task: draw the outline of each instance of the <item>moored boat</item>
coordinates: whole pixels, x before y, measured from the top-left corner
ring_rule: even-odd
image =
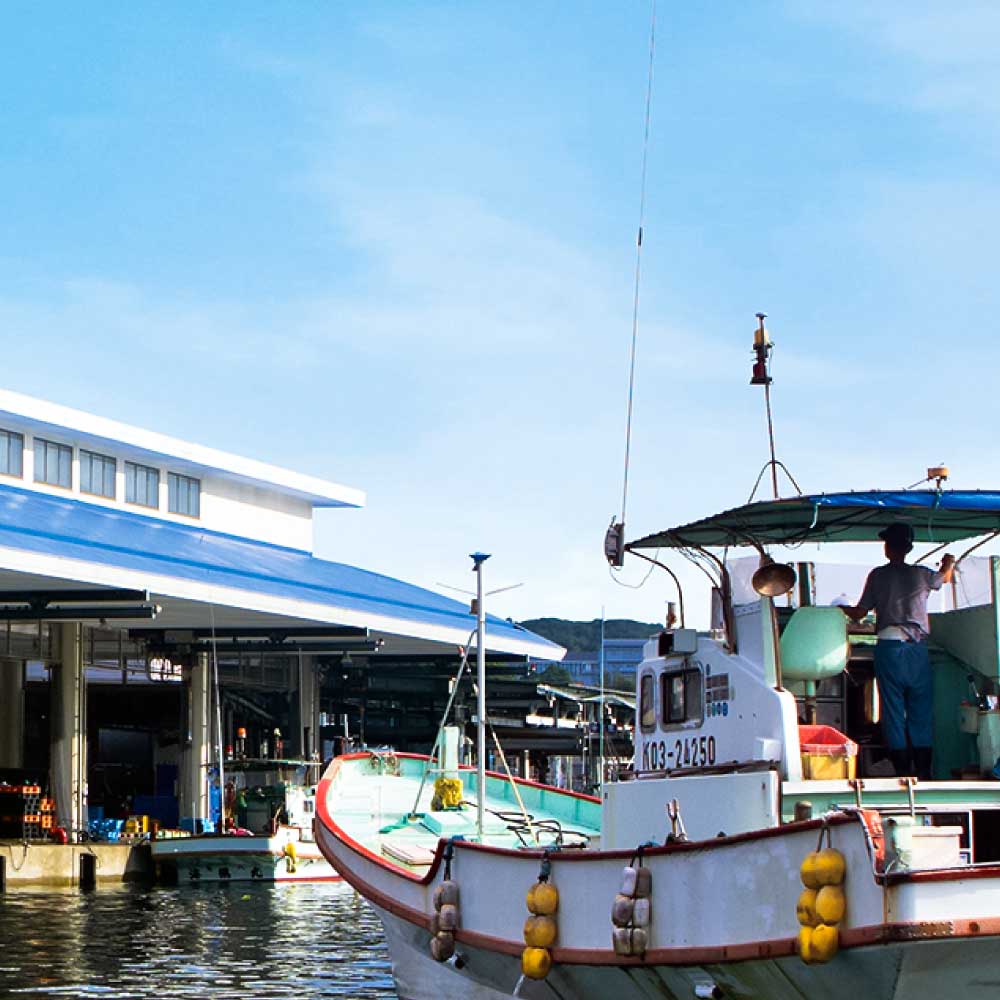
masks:
[[[241,881],[332,881],[340,878],[317,847],[313,835],[316,783],[320,766],[317,761],[269,760],[228,761],[225,770],[230,779],[226,805],[227,832],[184,835],[174,831],[156,836],[151,844],[152,856],[162,879],[183,883]]]
[[[890,522],[910,523],[918,544],[978,543],[1000,533],[1000,493],[930,490],[817,495],[754,503],[632,542],[625,550],[675,549],[694,555],[714,574],[712,629],[670,627],[648,641],[637,676],[635,756],[632,767],[604,786],[600,805],[569,792],[435,763],[439,776],[461,783],[452,809],[430,788],[415,796],[429,762],[403,757],[390,772],[363,756],[335,760],[319,784],[316,837],[323,852],[352,885],[373,904],[383,919],[401,997],[676,997],[839,998],[849,994],[879,1000],[995,996],[1000,944],[1000,784],[990,779],[974,737],[960,735],[958,718],[971,675],[978,690],[1000,680],[996,625],[1000,617],[1000,560],[989,560],[990,588],[984,602],[931,615],[935,668],[935,780],[885,772],[871,744],[872,712],[845,713],[844,731],[816,725],[816,687],[845,676],[871,696],[871,629],[851,628],[840,608],[816,604],[812,564],[800,564],[796,594],[794,569],[771,563],[768,550],[788,544],[874,541]],[[724,552],[742,546],[756,553],[755,593],[740,594]],[[557,904],[540,907],[534,886],[539,881],[556,889]],[[855,750],[868,741],[859,778]],[[443,918],[443,897],[458,900]]]

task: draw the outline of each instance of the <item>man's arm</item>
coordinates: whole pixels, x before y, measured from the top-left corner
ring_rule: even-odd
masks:
[[[953,577],[956,561],[954,556],[947,552],[942,558],[938,573],[942,584],[946,584],[951,583]]]
[[[873,609],[876,603],[872,592],[873,588],[873,583],[872,578],[875,571],[872,571],[868,576],[861,596],[857,605],[853,606],[841,606],[841,609],[849,619],[856,623],[860,621]]]
[[[849,619],[855,622],[859,622],[870,610],[859,605],[855,606],[840,606],[840,608]]]

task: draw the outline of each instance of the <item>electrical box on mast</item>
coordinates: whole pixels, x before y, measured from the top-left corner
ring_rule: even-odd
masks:
[[[772,379],[768,370],[769,356],[773,346],[764,323],[767,314],[757,312],[758,328],[754,331],[753,348],[755,359],[752,369],[751,385],[771,385]]]
[[[621,568],[624,563],[624,522],[616,523],[613,519],[607,531],[604,542],[604,551],[608,562],[612,567]]]

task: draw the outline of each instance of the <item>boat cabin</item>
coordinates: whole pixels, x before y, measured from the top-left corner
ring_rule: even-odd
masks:
[[[679,815],[669,819],[668,834],[699,838],[739,832],[819,814],[837,805],[879,809],[887,823],[922,828],[915,838],[963,863],[1000,860],[1000,784],[992,772],[1000,757],[1000,712],[993,694],[1000,684],[1000,559],[973,559],[971,551],[1000,532],[1000,493],[922,490],[882,493],[820,495],[757,503],[629,543],[625,550],[647,560],[646,549],[680,549],[709,570],[714,582],[711,628],[701,633],[685,626],[680,592],[681,622],[647,642],[637,676],[635,755],[632,767],[606,789],[605,800],[623,808],[606,810],[605,846],[639,842],[665,828],[664,802],[677,800]],[[836,603],[856,603],[869,567],[856,565],[847,594],[834,597],[823,564],[799,561],[793,565],[772,562],[771,551],[808,542],[878,541],[878,532],[897,520],[911,524],[917,544],[907,561],[936,565],[946,545],[960,558],[960,573],[968,571],[970,586],[952,586],[931,617],[930,646],[934,678],[934,781],[895,772],[884,747],[873,661],[876,638],[872,622],[852,623]]]
[[[226,824],[228,828],[256,834],[271,835],[282,825],[301,829],[302,839],[311,840],[315,806],[315,798],[321,767],[320,762],[295,759],[232,759],[225,762],[226,804]]]

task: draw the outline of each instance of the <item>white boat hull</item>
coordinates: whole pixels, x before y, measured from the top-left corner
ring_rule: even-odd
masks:
[[[797,956],[707,965],[597,966],[556,964],[544,981],[521,980],[520,959],[462,944],[451,961],[439,964],[428,959],[430,933],[376,906],[385,930],[397,989],[401,1000],[437,1000],[458,995],[469,1000],[498,1000],[515,996],[530,1000],[558,1000],[605,997],[617,1000],[692,1000],[700,996],[765,1000],[917,1000],[945,1000],[953,996],[968,1000],[992,1000],[1000,994],[1000,936],[961,940],[895,942],[851,949],[823,966],[805,966]]]
[[[299,830],[292,828],[280,828],[276,835],[243,837],[210,835],[154,841],[152,847],[153,859],[164,877],[174,877],[179,884],[206,882],[256,881],[279,882],[311,882],[340,880],[340,876],[322,854],[315,842],[299,840]],[[294,856],[290,855],[288,845],[293,845]]]
[[[426,820],[387,824],[386,804],[404,802],[410,764],[402,761],[403,776],[377,775],[362,761],[345,760],[330,768],[317,801],[316,838],[324,854],[382,916],[400,996],[408,1000],[436,1000],[453,995],[487,1000],[514,995],[534,1000],[726,997],[751,1000],[943,1000],[1000,996],[1000,864],[886,872],[880,837],[862,813],[850,809],[812,820],[699,841],[650,846],[628,850],[514,848],[453,837],[437,840],[434,855],[402,866],[394,837],[414,849]],[[822,840],[844,858],[846,912],[837,925],[839,952],[827,964],[806,964],[799,953],[800,865]],[[527,892],[544,867],[558,892],[557,931],[548,978],[538,981],[520,979]],[[625,865],[648,866],[652,883],[645,955],[624,957],[614,951],[612,913]],[[447,878],[458,888],[455,956],[440,965],[430,955],[435,890]],[[537,794],[536,808],[562,792],[523,788],[522,794]],[[498,797],[505,783],[498,778],[491,785]],[[447,812],[429,818],[445,823]]]

